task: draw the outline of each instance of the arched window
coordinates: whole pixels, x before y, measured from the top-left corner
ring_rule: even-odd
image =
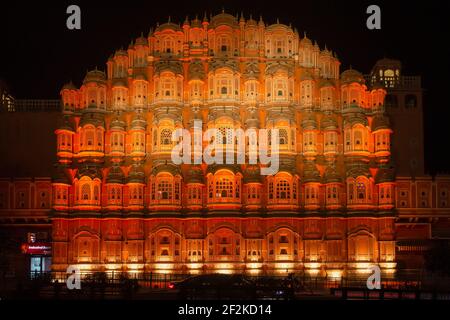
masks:
[[[172,143],[172,132],[170,129],[164,128],[166,129],[162,129],[160,135],[160,144],[163,145],[171,145]]]
[[[86,129],[85,134],[85,145],[89,148],[94,145],[94,129]]]
[[[363,145],[362,138],[362,132],[359,130],[355,130],[354,133],[354,148],[357,150],[362,149],[362,143]]]
[[[364,200],[366,197],[366,187],[364,183],[362,182],[358,182],[357,185],[357,196],[359,200]]]
[[[90,184],[89,183],[85,183],[82,185],[81,192],[81,199],[86,201],[90,200],[91,194]]]
[[[279,144],[282,145],[287,145],[288,143],[288,133],[286,129],[282,128],[280,129],[279,130]]]

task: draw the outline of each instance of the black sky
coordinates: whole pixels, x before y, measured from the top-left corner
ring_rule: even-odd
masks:
[[[450,106],[448,95],[450,91],[450,51],[449,38],[450,2],[433,0],[423,1],[334,1],[330,0],[260,1],[173,1],[169,0],[125,1],[17,1],[0,4],[0,55],[0,77],[6,81],[17,98],[58,98],[59,90],[65,82],[72,80],[79,86],[88,69],[96,67],[104,70],[107,57],[120,47],[127,48],[130,41],[143,33],[147,35],[149,28],[160,22],[166,22],[169,15],[173,21],[182,23],[186,15],[203,17],[204,12],[216,14],[224,7],[227,12],[234,14],[243,12],[247,19],[251,13],[256,20],[262,15],[266,23],[275,23],[278,17],[281,23],[291,24],[302,34],[306,31],[309,38],[317,40],[322,49],[326,45],[337,53],[342,63],[341,71],[351,66],[367,74],[377,59],[385,57],[396,58],[403,62],[403,75],[422,75],[425,94],[426,165],[431,173],[450,169],[450,160],[446,156],[446,149],[450,147],[445,141],[449,139]],[[79,4],[82,14],[82,29],[78,31],[68,30],[66,26],[66,7],[71,4]],[[382,29],[374,31],[366,29],[366,8],[371,4],[380,5],[382,12]]]

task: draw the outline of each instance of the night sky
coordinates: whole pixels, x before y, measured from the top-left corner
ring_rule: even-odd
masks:
[[[344,1],[297,0],[288,2],[278,1],[183,1],[178,4],[174,1],[89,1],[14,1],[9,4],[0,3],[0,31],[1,41],[0,77],[7,82],[15,98],[58,98],[59,91],[63,84],[71,80],[79,87],[87,70],[97,67],[104,70],[107,58],[118,48],[126,49],[129,43],[143,32],[146,37],[150,27],[166,22],[170,15],[173,22],[183,22],[187,14],[192,19],[197,13],[202,19],[204,12],[218,14],[224,6],[225,11],[234,15],[242,11],[247,19],[251,13],[256,21],[261,14],[266,23],[275,23],[277,19],[298,29],[301,36],[306,31],[309,38],[318,42],[322,49],[326,43],[328,48],[336,52],[342,63],[341,72],[350,66],[364,73],[369,73],[376,60],[385,57],[402,60],[404,75],[421,75],[425,94],[425,151],[426,165],[429,172],[450,171],[450,159],[445,157],[449,139],[450,103],[446,95],[450,94],[450,53],[449,38],[450,2],[433,0],[423,1]],[[382,11],[382,29],[373,31],[366,28],[366,8],[371,4],[378,4]],[[81,30],[67,30],[66,25],[66,7],[74,3],[81,7]]]

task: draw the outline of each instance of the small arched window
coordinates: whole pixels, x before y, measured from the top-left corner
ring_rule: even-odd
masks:
[[[171,145],[172,143],[172,131],[169,129],[163,129],[162,131],[161,129],[160,139],[161,137],[160,144],[163,145]]]
[[[81,192],[82,197],[80,198],[83,200],[90,200],[91,191],[90,190],[90,185],[87,183],[86,183],[82,185]]]

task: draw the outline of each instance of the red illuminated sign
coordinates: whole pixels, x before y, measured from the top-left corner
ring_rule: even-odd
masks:
[[[21,247],[23,254],[40,255],[46,255],[50,254],[51,250],[51,245],[48,243],[34,243],[30,244],[23,244]]]

